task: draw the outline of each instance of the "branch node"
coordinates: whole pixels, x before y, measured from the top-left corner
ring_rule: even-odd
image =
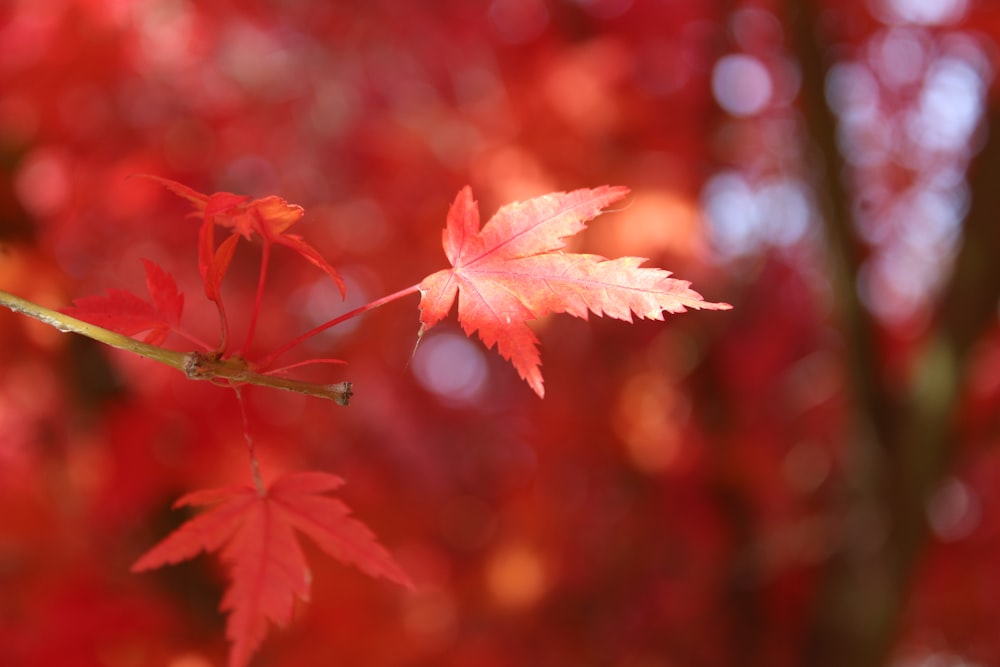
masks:
[[[339,405],[347,407],[353,395],[353,384],[348,381],[338,383],[327,385],[327,387],[330,392],[330,397]]]
[[[217,377],[217,372],[212,366],[218,359],[218,353],[214,352],[206,354],[198,351],[194,351],[184,355],[183,362],[183,370],[187,378],[194,380],[210,380]]]

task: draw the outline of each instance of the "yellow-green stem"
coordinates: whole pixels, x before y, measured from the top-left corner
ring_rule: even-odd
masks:
[[[185,374],[190,379],[219,382],[233,386],[251,384],[275,388],[333,400],[338,404],[346,406],[352,395],[351,382],[322,385],[261,374],[254,371],[250,363],[241,358],[219,358],[215,355],[198,352],[183,353],[148,344],[45,307],[0,290],[0,304],[12,311],[24,314],[64,332],[76,333],[113,347],[127,351],[170,366]]]

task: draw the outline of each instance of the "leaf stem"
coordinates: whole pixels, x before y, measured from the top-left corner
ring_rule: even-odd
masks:
[[[282,367],[267,370],[262,374],[269,375],[277,375],[293,369],[308,365],[324,363],[329,364],[347,365],[346,361],[338,359],[326,358],[319,359],[309,359],[296,362]]]
[[[332,400],[339,405],[346,406],[353,394],[351,382],[321,385],[258,373],[250,363],[240,357],[221,358],[220,353],[180,352],[148,344],[45,307],[0,290],[0,304],[12,311],[26,315],[51,326],[60,331],[76,333],[113,347],[127,351],[170,366],[185,374],[189,379],[213,381],[235,388],[243,384],[254,384]]]
[[[266,368],[279,357],[307,340],[340,323],[408,295],[419,291],[419,283],[383,297],[332,319],[302,334],[264,357],[259,363],[260,368]]]
[[[234,386],[234,391],[240,407],[244,433],[244,437],[247,444],[248,453],[252,476],[255,488],[259,496],[263,497],[267,494],[260,471],[260,466],[256,454],[254,441],[250,431],[248,412],[245,397],[241,386]]]
[[[220,341],[218,345],[217,350],[220,354],[225,353],[228,348],[229,332],[229,326],[225,308],[221,299],[221,294],[215,299],[212,300],[216,303],[220,322]]]
[[[255,335],[255,331],[261,306],[268,267],[269,263],[270,247],[270,243],[263,243],[262,248],[261,264],[258,283],[254,306],[252,312],[247,335],[240,354],[245,355],[249,348]]]

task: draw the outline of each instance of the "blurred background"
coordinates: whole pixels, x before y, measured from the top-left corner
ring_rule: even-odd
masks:
[[[185,322],[202,338],[217,336],[215,311],[202,297],[196,258],[197,225],[184,202],[133,174],[158,174],[201,190],[280,196],[307,209],[296,229],[344,274],[347,301],[316,268],[277,248],[254,352],[263,354],[313,326],[446,267],[439,234],[454,193],[470,183],[487,218],[501,204],[554,191],[616,183],[633,189],[627,205],[594,221],[572,247],[608,256],[646,256],[734,311],[670,316],[667,322],[578,321],[561,315],[538,322],[547,392],[540,401],[503,359],[447,322],[417,346],[417,297],[398,302],[315,337],[288,360],[337,356],[350,365],[302,371],[305,378],[356,383],[350,408],[258,388],[249,389],[250,420],[266,479],[286,470],[324,469],[348,479],[341,496],[411,573],[419,589],[409,594],[310,551],[314,593],[289,629],[271,633],[253,665],[667,666],[792,665],[951,667],[1000,664],[1000,457],[1000,333],[996,324],[1000,291],[1000,145],[995,77],[1000,7],[986,0],[500,0],[370,1],[10,0],[0,10],[0,288],[54,308],[113,287],[144,293],[143,257],[173,272],[187,297]],[[0,315],[0,661],[5,665],[209,667],[226,663],[221,568],[213,556],[139,576],[127,571],[138,556],[189,516],[169,506],[183,492],[248,481],[240,414],[231,393],[3,311]],[[253,300],[260,255],[242,246],[224,288],[235,331],[244,331]]]

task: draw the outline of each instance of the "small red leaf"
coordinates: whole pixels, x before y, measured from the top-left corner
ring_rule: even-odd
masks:
[[[183,309],[183,295],[179,293],[175,280],[170,274],[153,262],[147,259],[142,259],[145,268],[147,289],[151,297],[153,306],[156,311],[163,315],[164,320],[170,325],[175,327],[179,324]]]
[[[178,327],[183,309],[183,296],[179,292],[172,276],[153,262],[144,259],[147,287],[153,303],[146,301],[126,290],[109,289],[105,296],[89,296],[74,300],[74,306],[63,309],[64,313],[98,326],[129,336],[146,333],[142,340],[152,345],[161,345],[172,330]]]
[[[218,303],[221,297],[221,283],[230,265],[234,255],[239,236],[235,234],[229,237],[210,253],[202,269],[202,276],[207,298]]]
[[[205,195],[173,181],[153,176],[146,176],[192,203],[203,219],[199,238],[199,265],[207,297],[218,303],[220,285],[231,260],[236,242],[230,239],[241,237],[250,240],[256,235],[266,247],[276,244],[288,247],[325,272],[337,285],[341,295],[345,296],[346,288],[340,275],[322,256],[317,250],[295,235],[285,234],[287,230],[305,215],[302,207],[292,204],[275,195],[253,200],[248,196],[224,192]],[[214,225],[231,229],[231,236],[216,249],[214,238]]]
[[[195,492],[181,498],[175,505],[212,506],[207,511],[190,520],[136,561],[132,571],[144,571],[191,558],[203,551],[217,551],[229,568],[230,582],[219,608],[228,611],[227,636],[232,643],[229,663],[231,667],[245,667],[267,634],[268,620],[282,627],[290,621],[296,599],[309,600],[310,573],[295,531],[304,532],[326,553],[375,577],[383,577],[411,589],[410,579],[363,523],[349,516],[349,509],[339,500],[322,495],[338,488],[344,482],[336,476],[319,472],[288,473],[274,481],[264,494],[250,485]]]
[[[256,200],[252,208],[255,215],[259,216],[259,225],[254,225],[261,234],[273,238],[282,234],[290,227],[301,219],[304,215],[304,210],[300,206],[288,204],[284,199],[276,196],[270,196]]]

